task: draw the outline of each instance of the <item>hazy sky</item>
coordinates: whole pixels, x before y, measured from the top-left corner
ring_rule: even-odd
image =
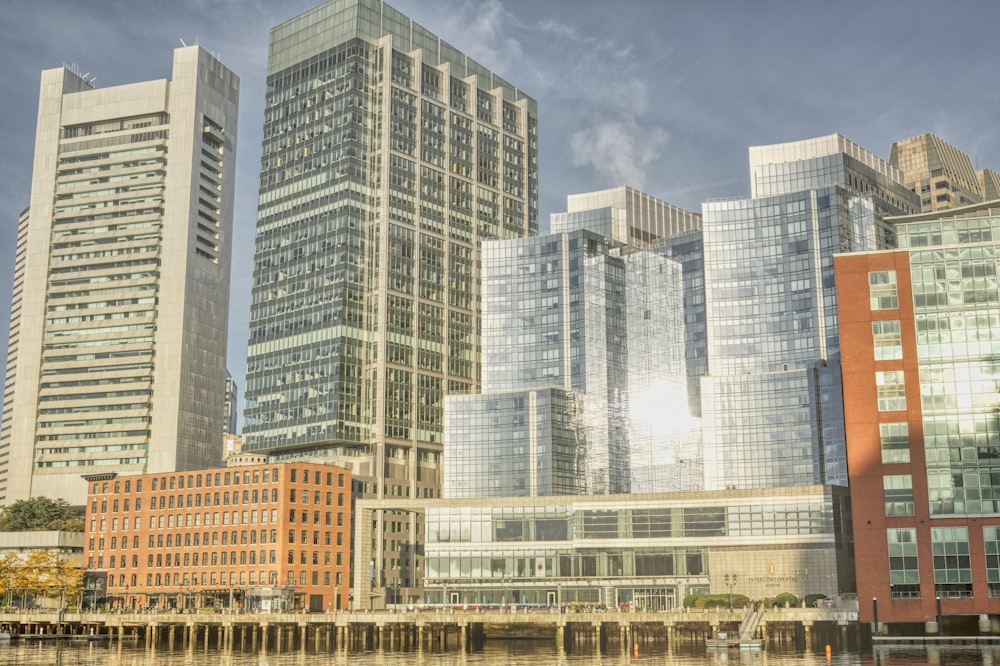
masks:
[[[742,0],[398,0],[389,3],[539,100],[541,225],[546,230],[549,213],[564,210],[565,195],[627,184],[693,211],[708,198],[749,196],[746,148],[839,132],[885,159],[892,141],[931,131],[973,156],[977,166],[1000,170],[999,86],[1000,52],[994,39],[1000,6],[995,0],[967,0],[946,5],[928,1]],[[4,0],[0,6],[0,61],[5,63],[0,141],[0,341],[6,341],[17,217],[28,201],[40,70],[72,64],[96,78],[96,87],[169,77],[172,48],[198,42],[242,78],[228,363],[243,392],[268,29],[317,4],[318,0]],[[0,366],[6,359],[6,344],[0,346]]]

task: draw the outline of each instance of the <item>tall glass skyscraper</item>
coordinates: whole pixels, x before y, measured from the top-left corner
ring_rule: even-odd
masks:
[[[537,233],[537,113],[535,100],[380,0],[331,0],[272,29],[270,42],[243,434],[245,451],[266,451],[275,459],[309,458],[327,460],[351,468],[366,497],[437,497],[440,493],[444,395],[479,392],[480,336],[479,246],[482,240],[528,236]],[[372,544],[381,583],[410,587],[420,560],[387,534]],[[416,539],[418,518],[410,515],[397,521]]]
[[[919,198],[907,188],[898,170],[840,135],[750,149],[751,198],[703,203],[709,375],[702,382],[706,489],[847,483],[845,440],[833,254],[895,247],[895,231],[885,217],[919,211]]]
[[[164,472],[212,466],[218,461],[224,388],[239,79],[208,53],[195,46],[174,50],[172,78],[99,89],[66,67],[42,72],[30,207],[20,218],[6,387],[0,436],[0,502],[45,495],[83,506],[88,491],[81,474]]]
[[[485,243],[483,254],[483,395],[453,396],[446,401],[445,491],[448,497],[561,494],[596,494],[681,489],[682,479],[701,478],[697,445],[691,451],[688,366],[685,350],[685,303],[703,303],[700,280],[684,271],[700,271],[700,257],[691,260],[698,249],[700,217],[625,187],[577,197],[578,210],[553,216],[553,228],[563,230],[544,237]],[[691,338],[704,339],[694,331],[700,318],[693,318]],[[664,413],[676,417],[664,428]],[[682,474],[677,465],[692,465]]]

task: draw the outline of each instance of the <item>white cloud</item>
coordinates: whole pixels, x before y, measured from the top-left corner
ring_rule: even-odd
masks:
[[[641,189],[644,185],[645,169],[660,158],[669,136],[666,131],[658,127],[642,127],[635,119],[598,119],[588,127],[573,134],[570,140],[571,158],[574,166],[590,168],[608,180],[609,185],[625,184]]]

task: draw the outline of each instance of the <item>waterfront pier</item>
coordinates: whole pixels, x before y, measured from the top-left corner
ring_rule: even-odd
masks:
[[[520,639],[553,640],[559,648],[572,652],[631,652],[637,647],[642,651],[668,652],[676,646],[704,644],[720,632],[745,633],[749,610],[723,610],[656,612],[560,612],[556,609],[503,610],[493,609],[437,609],[429,610],[319,613],[315,614],[137,613],[90,613],[33,611],[17,613],[0,613],[0,631],[10,631],[15,640],[74,640],[134,642],[150,650],[165,649],[278,652],[297,651],[358,651],[466,650],[487,640]],[[784,608],[757,613],[758,621],[749,634],[766,645],[777,643],[856,645],[867,632],[867,626],[858,625],[856,609]]]

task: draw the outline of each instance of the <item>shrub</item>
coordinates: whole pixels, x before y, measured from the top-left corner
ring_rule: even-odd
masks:
[[[699,607],[698,604],[699,600],[706,595],[700,594],[690,594],[685,597],[683,601],[683,606],[690,608],[695,607]]]
[[[797,606],[799,602],[798,598],[793,594],[788,592],[784,592],[774,597],[774,604],[780,607],[787,605],[790,606]]]

